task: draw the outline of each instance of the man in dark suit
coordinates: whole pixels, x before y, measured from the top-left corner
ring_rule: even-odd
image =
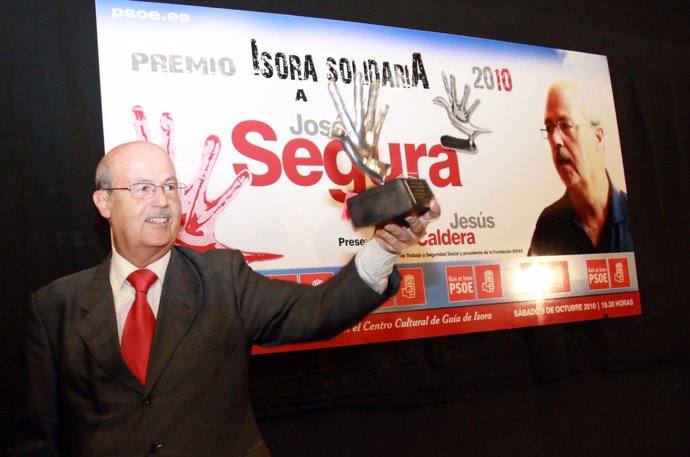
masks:
[[[111,225],[113,253],[96,267],[60,279],[33,294],[29,306],[26,352],[25,406],[14,424],[8,455],[53,456],[133,456],[158,453],[173,456],[269,456],[253,416],[248,393],[248,360],[252,344],[269,345],[328,338],[354,324],[395,292],[400,280],[392,264],[402,248],[416,244],[430,222],[441,213],[436,202],[425,216],[409,215],[406,228],[391,224],[376,229],[374,238],[329,281],[315,287],[268,279],[250,269],[238,250],[214,250],[203,253],[173,246],[180,226],[181,205],[175,168],[164,150],[150,143],[134,142],[118,146],[104,156],[97,170],[94,204]],[[143,270],[150,279],[143,290],[133,278]]]

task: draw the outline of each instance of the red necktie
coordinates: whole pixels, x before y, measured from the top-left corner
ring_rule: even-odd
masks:
[[[147,300],[147,292],[151,285],[156,281],[157,277],[155,273],[147,269],[142,269],[132,272],[127,279],[136,291],[135,298],[126,319],[121,340],[121,354],[132,372],[139,380],[141,384],[145,384],[146,375],[151,343],[155,326],[155,317]]]

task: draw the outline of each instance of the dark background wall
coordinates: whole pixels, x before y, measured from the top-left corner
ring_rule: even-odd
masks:
[[[643,311],[638,317],[257,357],[253,361],[252,395],[263,433],[275,456],[498,455],[531,456],[628,455],[671,456],[690,455],[690,157],[690,28],[687,2],[509,1],[384,0],[339,2],[255,0],[191,0],[170,2],[338,19],[427,30],[603,54],[608,57],[623,150]],[[90,202],[93,169],[103,153],[94,4],[87,0],[6,0],[0,3],[0,140],[2,144],[0,211],[3,261],[0,265],[3,295],[0,313],[1,382],[0,389],[0,430],[4,430],[15,406],[21,311],[28,293],[57,277],[96,264],[108,251],[108,231]]]

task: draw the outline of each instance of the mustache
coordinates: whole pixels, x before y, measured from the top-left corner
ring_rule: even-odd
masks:
[[[567,151],[564,146],[560,145],[556,145],[555,150],[556,162],[559,164],[568,164],[572,163],[572,161]]]
[[[147,213],[146,219],[156,218],[157,217],[161,217],[172,218],[172,211],[169,209],[164,208],[160,208],[158,209],[153,211],[148,214]]]

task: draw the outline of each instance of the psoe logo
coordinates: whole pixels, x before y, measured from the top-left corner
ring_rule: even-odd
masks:
[[[111,15],[113,19],[129,19],[146,20],[166,22],[175,22],[186,23],[191,22],[191,15],[184,13],[180,13],[172,12],[162,13],[156,10],[152,10],[128,8],[111,8]]]

